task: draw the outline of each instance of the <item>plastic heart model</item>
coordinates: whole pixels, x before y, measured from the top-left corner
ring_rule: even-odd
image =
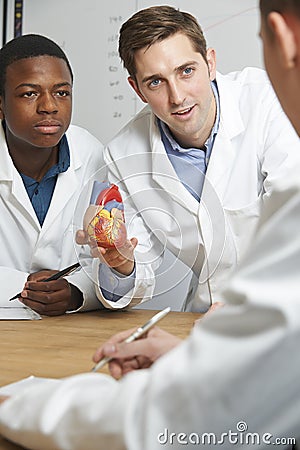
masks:
[[[117,186],[113,184],[105,183],[95,182],[91,198],[91,203],[85,214],[84,223],[84,227],[92,239],[95,239],[99,247],[110,248],[114,247],[118,248],[123,246],[127,238],[124,216],[122,199]]]

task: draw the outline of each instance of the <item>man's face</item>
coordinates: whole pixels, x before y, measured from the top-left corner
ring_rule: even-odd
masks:
[[[1,97],[1,118],[5,118],[7,138],[11,145],[21,148],[30,146],[44,148],[56,146],[70,124],[72,109],[72,85],[71,74],[65,61],[59,58],[48,56],[39,56],[16,61],[7,67],[5,89],[5,95]]]
[[[168,125],[176,140],[184,147],[200,147],[207,139],[214,123],[216,108],[215,101],[211,86],[211,80],[215,79],[215,55],[212,49],[207,51],[208,65],[200,54],[195,51],[189,38],[180,33],[178,33],[162,41],[155,43],[149,48],[144,48],[136,52],[135,61],[137,71],[136,76],[136,81],[129,77],[129,82],[142,100],[150,105],[155,115]]]

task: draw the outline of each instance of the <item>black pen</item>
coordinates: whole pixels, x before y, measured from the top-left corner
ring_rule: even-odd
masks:
[[[42,281],[46,282],[56,280],[64,276],[68,275],[80,266],[79,262],[74,264],[54,274],[48,278]],[[21,296],[21,292],[8,300],[11,301],[20,297]]]

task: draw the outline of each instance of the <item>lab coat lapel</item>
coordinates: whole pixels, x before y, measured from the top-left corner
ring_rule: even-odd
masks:
[[[203,266],[199,281],[203,283],[207,279],[209,278],[216,269],[224,251],[226,239],[226,226],[224,210],[224,198],[231,175],[233,165],[236,154],[236,145],[232,145],[234,140],[245,128],[239,111],[238,100],[240,96],[240,87],[237,83],[233,86],[231,81],[224,80],[222,76],[218,74],[217,80],[220,99],[220,121],[218,133],[216,137],[205,178],[199,210],[199,221],[206,252],[206,262]]]
[[[26,217],[33,227],[39,232],[41,228],[39,222],[33,207],[23,183],[21,176],[17,173],[16,173],[13,180],[11,190],[11,196],[7,198],[7,203],[10,207],[14,208],[14,214],[18,217],[21,222],[23,217]]]
[[[77,191],[78,187],[78,180],[76,174],[76,172],[72,166],[70,166],[67,171],[59,174],[57,180],[55,188],[48,212],[45,219],[42,229],[42,234],[47,231],[52,224],[67,206],[69,201],[74,195]]]
[[[224,78],[221,74],[217,74],[217,82],[220,99],[220,120],[219,129],[216,138],[208,166],[204,185],[210,183],[222,201],[226,191],[226,187],[230,179],[232,168],[236,154],[236,145],[233,145],[233,141],[239,134],[243,132],[245,128],[241,116],[239,108],[240,89],[240,85]]]
[[[13,164],[8,151],[3,129],[0,125],[0,178],[0,182],[6,184],[6,188],[1,189],[1,195],[5,203],[7,208],[11,209],[20,222],[27,220],[36,230],[40,231],[40,225],[23,183],[22,178]]]
[[[164,191],[168,193],[172,200],[178,203],[194,215],[198,215],[199,202],[188,192],[179,179],[167,155],[162,142],[161,139],[160,133],[156,124],[155,116],[152,113],[152,119],[150,127],[150,135],[152,150],[152,177],[155,182],[161,186]]]

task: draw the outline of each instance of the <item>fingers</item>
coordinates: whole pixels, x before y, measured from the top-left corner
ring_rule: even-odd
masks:
[[[109,364],[109,371],[112,376],[117,380],[126,374],[132,371],[136,370],[149,368],[152,364],[152,361],[147,358],[143,356],[137,356],[128,360],[121,360],[113,359]]]
[[[134,237],[129,240],[127,239],[125,243],[122,247],[118,247],[108,248],[98,247],[96,240],[89,236],[87,232],[83,230],[78,230],[76,233],[76,240],[77,244],[82,245],[89,245],[90,249],[90,253],[93,258],[99,258],[101,262],[106,264],[107,266],[115,269],[122,274],[126,276],[130,275],[134,269],[134,250],[138,244],[138,240]]]
[[[97,244],[96,240],[90,237],[86,231],[82,230],[78,230],[76,233],[75,239],[77,244],[82,245],[89,245],[90,249],[91,256],[94,258],[98,258],[101,257],[101,253],[97,245]]]
[[[153,327],[148,333],[148,334],[137,340],[130,343],[123,342],[135,329],[128,330],[124,332],[119,333],[113,337],[95,352],[94,357],[94,362],[97,362],[104,357],[108,357],[112,358],[109,364],[109,369],[112,376],[117,379],[126,373],[133,370],[148,368],[161,356],[169,351],[173,348],[181,343],[181,339],[166,332],[158,327]]]
[[[43,270],[31,274],[28,276],[27,281],[42,281],[58,272],[56,271],[58,270]]]
[[[59,278],[58,280],[46,281],[27,281],[25,284],[25,290],[35,291],[52,292],[60,291],[68,288],[70,286],[69,285],[68,281],[64,278]]]
[[[64,313],[68,310],[67,306],[67,303],[63,302],[55,303],[43,303],[29,299],[21,299],[22,304],[23,304],[28,307],[35,311],[39,314],[49,316],[56,316],[66,314]]]
[[[116,344],[115,352],[110,354],[111,357],[121,359],[129,359],[135,357],[141,357],[139,360],[141,364],[145,364],[142,358],[145,358],[152,363],[178,345],[182,342],[182,340],[158,327],[154,326],[147,334],[129,344],[125,343]]]
[[[57,315],[64,314],[68,309],[71,298],[71,288],[68,282],[63,278],[58,280],[47,282],[38,281],[40,282],[30,281],[26,282],[23,291],[22,290],[20,301],[27,306],[41,314],[48,315]]]
[[[119,359],[117,358],[123,355],[119,352],[119,348],[125,345],[123,341],[134,332],[137,328],[134,328],[121,332],[115,335],[107,342],[97,349],[93,357],[93,361],[96,363],[100,361],[103,357],[109,357],[116,358],[109,362],[109,370],[111,375],[116,379],[120,379],[124,374],[143,367],[138,363],[138,355],[135,355],[136,351],[137,350],[133,349],[133,356],[131,356],[125,361],[124,357]],[[147,367],[152,363],[148,362]]]
[[[97,245],[95,246],[90,246],[90,253],[93,258],[99,258],[102,262],[104,261],[102,257],[102,253],[101,248],[97,247]]]
[[[124,275],[129,275],[133,271],[134,267],[134,250],[137,246],[138,242],[137,238],[131,238],[130,240],[126,240],[125,244],[121,247],[106,248],[98,247],[96,240],[89,236],[87,232],[83,230],[78,230],[76,233],[76,240],[77,244],[82,245],[89,245],[90,249],[90,253],[93,258],[99,258],[101,262],[106,263],[109,267],[114,268]]]
[[[77,244],[81,245],[85,245],[89,243],[89,237],[87,232],[83,230],[78,230],[76,233],[75,239]]]
[[[116,344],[108,343],[104,345],[102,350],[104,355],[111,357],[115,359],[131,359],[141,355],[148,356],[148,352],[151,356],[151,348],[148,343],[147,338],[143,338],[129,343],[122,343]]]
[[[134,250],[138,242],[136,238],[131,239],[126,241],[122,247],[115,248],[109,248],[105,249],[100,247],[101,255],[100,259],[104,262],[110,267],[116,269],[120,273],[126,276],[130,275],[134,269]]]
[[[97,363],[99,360],[106,356],[110,356],[111,354],[115,353],[116,349],[116,344],[122,342],[137,329],[135,328],[131,328],[131,329],[124,331],[118,333],[113,336],[105,343],[95,351],[93,358],[93,361]]]
[[[134,249],[135,249],[138,243],[138,239],[134,237],[130,239],[131,244],[133,248]]]

